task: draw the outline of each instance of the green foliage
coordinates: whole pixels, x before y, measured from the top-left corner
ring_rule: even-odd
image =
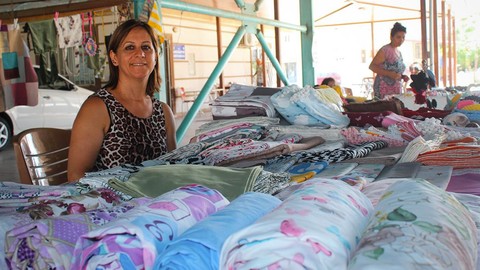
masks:
[[[459,67],[459,70],[468,71],[476,70],[478,67],[478,62],[480,54],[480,37],[479,33],[480,29],[480,11],[467,17],[461,19],[457,21],[458,25],[456,29],[457,63]]]

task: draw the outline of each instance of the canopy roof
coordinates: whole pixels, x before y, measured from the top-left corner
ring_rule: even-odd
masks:
[[[346,24],[378,22],[386,21],[416,19],[420,17],[420,0],[406,0],[402,1],[394,0],[325,0],[321,1],[313,0],[314,10],[315,26],[322,26]],[[134,1],[130,0],[33,0],[7,0],[0,2],[0,19],[5,20],[13,20],[13,18],[22,18],[31,20],[36,17],[51,16],[53,12],[68,13],[74,13],[94,9],[98,9]],[[239,11],[234,0],[187,0],[183,2],[193,3],[216,8],[232,11]],[[263,3],[260,7],[260,15],[269,18],[273,18],[273,1],[258,1]],[[255,3],[255,0],[245,0],[246,3]],[[464,0],[455,0],[459,2],[467,2]],[[447,2],[456,2],[451,0]]]

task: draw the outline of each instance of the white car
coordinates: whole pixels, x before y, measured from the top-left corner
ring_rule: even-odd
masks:
[[[39,85],[38,98],[38,104],[35,106],[16,106],[10,109],[0,113],[0,151],[8,146],[13,136],[27,129],[39,127],[49,127],[65,129],[71,129],[75,118],[82,104],[93,92],[92,91],[78,86],[63,76],[59,74],[59,78],[54,85]],[[34,67],[38,74],[39,67]]]

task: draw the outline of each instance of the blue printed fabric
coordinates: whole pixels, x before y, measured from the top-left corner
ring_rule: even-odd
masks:
[[[279,92],[271,96],[272,102],[276,109],[290,124],[295,125],[318,126],[336,126],[343,127],[348,126],[349,122],[348,117],[344,116],[341,112],[334,108],[332,104],[328,104],[321,101],[312,87],[308,86],[301,88],[295,85],[285,87]]]
[[[219,269],[220,252],[223,244],[228,237],[234,233],[252,224],[278,206],[282,202],[277,198],[267,194],[250,192],[242,195],[233,201],[223,209],[211,215],[193,226],[176,239],[170,243],[164,251],[158,256],[152,269],[195,269],[210,270]]]

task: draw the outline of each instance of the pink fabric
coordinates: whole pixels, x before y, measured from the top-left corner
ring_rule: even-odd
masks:
[[[458,102],[456,107],[458,108],[456,109],[461,109],[466,106],[471,105],[477,104],[472,100],[462,100]]]
[[[446,190],[450,192],[464,193],[469,194],[480,196],[480,174],[471,173],[467,173],[465,174],[452,176]]]
[[[388,115],[382,120],[382,126],[386,128],[387,128],[391,125],[398,124],[396,123],[403,122],[412,122],[413,120],[407,117],[402,116],[394,113],[392,113]]]

